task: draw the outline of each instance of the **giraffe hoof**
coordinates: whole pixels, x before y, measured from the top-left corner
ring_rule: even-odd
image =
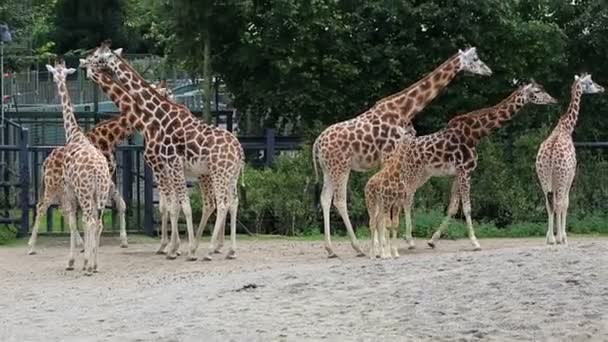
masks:
[[[215,254],[221,254],[222,253],[220,248],[216,249],[212,252]]]
[[[409,245],[408,248],[408,250],[414,250],[416,247],[413,245]]]
[[[173,260],[177,258],[177,254],[167,254],[166,257],[166,259],[171,260]]]
[[[328,255],[328,259],[331,259],[339,257],[336,255],[338,254],[332,253]]]
[[[481,251],[482,250],[480,246],[475,246],[473,249],[473,251]]]
[[[196,261],[198,258],[195,256],[189,256],[184,260],[189,261]]]
[[[120,248],[128,248],[128,244],[126,243],[121,243],[120,246]]]
[[[37,254],[37,252],[33,250],[29,250],[31,251],[28,251],[28,255],[33,255]]]
[[[212,255],[208,255],[204,257],[203,260],[204,261],[211,261],[214,259],[210,256]]]
[[[231,260],[236,259],[236,252],[234,250],[230,250],[226,256],[226,259],[230,259]]]
[[[163,255],[167,253],[163,250],[157,250],[155,254],[159,255]]]
[[[356,257],[364,257],[367,255],[363,252],[358,252],[356,255]]]
[[[72,271],[74,270],[74,266],[70,265],[71,266],[68,266],[64,269],[67,271]]]
[[[80,250],[80,253],[84,253],[85,251],[84,247],[83,249]]]
[[[428,241],[427,244],[430,248],[434,249],[436,246],[434,242],[430,241]]]

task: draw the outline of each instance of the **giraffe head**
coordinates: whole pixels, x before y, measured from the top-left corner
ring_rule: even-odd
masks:
[[[76,70],[77,69],[70,68],[66,68],[65,63],[63,60],[57,60],[54,67],[48,64],[46,66],[47,70],[53,75],[53,81],[56,83],[62,83],[66,81],[67,75],[73,74]]]
[[[118,59],[122,52],[122,48],[117,49],[113,51],[110,48],[111,43],[108,39],[107,41],[105,41],[98,47],[85,59],[80,61],[81,67],[91,68],[95,70],[100,70],[107,71],[111,70],[111,65],[118,63]]]
[[[520,93],[526,103],[541,104],[553,104],[557,103],[557,100],[547,93],[543,86],[537,83],[533,80],[530,82],[520,87]]]
[[[459,50],[459,55],[461,70],[464,71],[485,76],[489,76],[492,75],[492,70],[482,61],[479,58],[475,47],[472,47],[465,50]]]
[[[591,79],[591,75],[585,73],[580,76],[576,75],[575,76],[575,81],[578,81],[584,94],[591,94],[604,92],[604,87],[601,86],[596,83]]]

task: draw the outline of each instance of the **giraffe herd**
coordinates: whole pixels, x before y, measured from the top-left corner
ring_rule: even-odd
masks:
[[[44,195],[37,205],[37,213],[29,244],[29,254],[34,254],[40,217],[54,199],[59,199],[70,226],[70,251],[67,269],[73,269],[75,245],[84,243],[84,270],[87,275],[97,271],[97,256],[102,228],[102,213],[107,201],[112,198],[119,212],[121,247],[128,247],[125,223],[125,204],[111,178],[115,169],[114,152],[117,144],[138,130],[144,137],[144,160],[152,169],[159,188],[159,210],[161,214],[161,241],[157,253],[174,260],[180,253],[178,219],[181,212],[185,214],[188,240],[186,260],[195,260],[200,238],[211,215],[215,212],[216,218],[205,260],[212,260],[213,253],[220,253],[223,245],[226,219],[230,213],[230,248],[226,255],[228,259],[236,258],[236,220],[239,202],[236,186],[244,168],[244,151],[238,140],[231,132],[201,122],[186,107],[175,102],[165,84],[151,85],[121,56],[121,49],[111,50],[109,42],[104,42],[79,63],[88,76],[119,108],[120,114],[96,126],[86,134],[78,127],[65,82],[66,76],[76,70],[67,68],[62,60],[47,66],[57,86],[63,109],[66,145],[53,151],[44,162]],[[477,147],[481,139],[510,120],[525,104],[550,105],[558,102],[534,81],[521,86],[497,105],[453,117],[441,131],[418,137],[411,121],[462,71],[488,77],[493,72],[478,56],[475,47],[458,52],[410,87],[380,100],[368,110],[352,119],[329,126],[316,139],[313,146],[313,162],[316,174],[319,166],[323,175],[323,187],[320,198],[323,213],[325,248],[329,257],[336,257],[331,244],[330,213],[332,201],[343,221],[357,257],[365,255],[358,242],[347,212],[347,185],[350,172],[381,168],[364,186],[371,236],[369,258],[398,257],[397,239],[401,212],[405,213],[406,239],[409,249],[413,248],[411,209],[416,190],[432,177],[454,177],[451,196],[446,216],[427,244],[434,248],[443,231],[462,205],[470,240],[475,250],[481,249],[474,232],[471,215],[470,186],[471,176],[477,165]],[[537,172],[545,198],[548,216],[547,244],[567,244],[565,226],[569,191],[577,167],[572,135],[577,118],[582,94],[604,92],[603,88],[592,81],[589,74],[575,76],[570,106],[539,150],[536,163]],[[195,232],[186,181],[189,177],[198,178],[203,202],[202,220]],[[76,228],[76,208],[82,208],[85,225],[83,242]],[[553,234],[554,224],[557,228],[557,242]],[[168,238],[168,222],[172,229]]]

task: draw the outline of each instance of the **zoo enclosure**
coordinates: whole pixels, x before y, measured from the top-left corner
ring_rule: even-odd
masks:
[[[30,144],[30,133],[28,129],[8,119],[4,132],[5,140],[0,147],[0,157],[4,162],[2,166],[2,181],[0,185],[2,196],[0,211],[0,224],[8,224],[17,226],[19,236],[26,236],[35,217],[36,204],[43,194],[42,190],[42,165],[45,159],[57,146],[43,146]],[[152,171],[145,164],[143,158],[144,146],[139,144],[125,144],[117,147],[116,156],[117,166],[115,181],[127,205],[127,229],[131,232],[135,232],[155,235],[155,226],[154,207],[158,201],[158,197]],[[299,137],[281,137],[276,135],[274,129],[266,129],[264,136],[238,137],[248,157],[248,162],[259,165],[271,165],[276,154],[282,151],[291,151],[300,149]],[[68,233],[68,228],[62,217],[57,216],[58,205],[54,204],[47,210],[46,219],[39,232],[46,234]],[[117,230],[116,209],[112,206],[109,211],[111,214],[106,216],[104,230],[113,232]],[[188,187],[193,186],[189,181]]]

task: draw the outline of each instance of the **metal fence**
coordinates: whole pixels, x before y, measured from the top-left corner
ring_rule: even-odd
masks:
[[[2,166],[2,180],[0,184],[2,191],[0,210],[0,223],[17,226],[19,236],[29,235],[30,225],[35,217],[36,204],[43,194],[42,183],[42,166],[45,159],[57,146],[40,146],[28,144],[30,130],[8,120],[6,140],[0,147],[0,158],[6,162]],[[158,195],[152,172],[145,164],[143,157],[144,146],[129,144],[117,147],[116,155],[117,167],[115,181],[127,205],[127,230],[131,232],[144,233],[150,235],[156,234],[155,225],[156,221],[154,208],[158,202]],[[281,137],[276,135],[274,129],[267,129],[262,137],[238,137],[248,157],[248,162],[255,165],[271,165],[276,154],[282,151],[291,151],[300,149],[299,137]],[[69,232],[69,228],[61,215],[57,211],[58,207],[55,203],[48,210],[40,230],[41,234],[60,234]],[[119,227],[115,209],[110,206],[104,219],[106,232],[117,232]],[[195,185],[189,182],[188,187]]]

